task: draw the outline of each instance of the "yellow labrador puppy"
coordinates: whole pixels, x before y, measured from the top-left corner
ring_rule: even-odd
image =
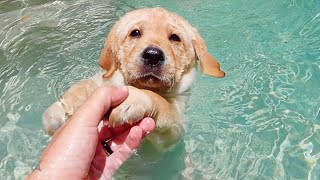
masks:
[[[147,8],[133,11],[126,14],[114,25],[109,34],[100,58],[99,63],[102,69],[98,74],[89,79],[81,81],[70,88],[62,97],[60,101],[56,102],[47,109],[43,115],[43,124],[45,131],[52,135],[83,103],[94,90],[100,86],[129,86],[129,96],[125,101],[110,112],[108,126],[116,126],[126,123],[131,123],[140,120],[144,117],[152,117],[156,121],[157,129],[147,137],[159,151],[163,151],[169,148],[177,142],[181,137],[184,131],[184,114],[188,92],[196,75],[196,62],[199,61],[202,72],[213,77],[224,77],[225,73],[221,70],[218,62],[209,54],[203,41],[196,29],[191,26],[188,22],[181,17],[162,8]]]

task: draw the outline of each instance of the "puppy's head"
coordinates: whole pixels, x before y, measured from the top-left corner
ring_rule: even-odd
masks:
[[[112,76],[115,71],[119,70],[122,74],[127,84],[140,88],[147,89],[159,92],[166,92],[175,88],[182,79],[184,75],[189,73],[195,66],[196,60],[200,60],[200,66],[203,73],[216,77],[224,77],[224,72],[220,70],[220,64],[208,53],[204,42],[196,30],[189,23],[179,16],[161,8],[152,8],[150,9],[141,9],[130,12],[124,15],[113,27],[107,39],[99,61],[101,67],[107,71],[103,78],[108,78]]]

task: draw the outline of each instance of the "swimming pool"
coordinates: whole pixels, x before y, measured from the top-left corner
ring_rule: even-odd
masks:
[[[184,17],[199,30],[206,42],[209,50],[219,61],[227,76],[222,79],[213,79],[198,73],[198,79],[193,87],[187,111],[187,132],[182,143],[159,159],[153,159],[136,155],[119,171],[117,176],[125,175],[127,179],[184,179],[181,175],[195,179],[320,179],[320,60],[320,0],[299,1],[293,0],[272,1],[256,0],[226,0],[204,1],[199,0],[175,1],[166,0],[112,1],[95,0],[67,1],[8,1],[0,1],[0,179],[21,179],[34,168],[38,161],[42,151],[49,141],[49,137],[41,130],[41,113],[65,90],[76,81],[92,75],[98,70],[97,61],[106,35],[115,21],[126,12],[141,7],[161,6],[175,12]],[[142,162],[140,158],[146,158],[149,163],[132,166],[137,162]]]

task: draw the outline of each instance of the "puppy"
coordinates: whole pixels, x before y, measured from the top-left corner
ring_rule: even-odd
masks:
[[[100,57],[99,63],[102,69],[98,74],[89,79],[81,81],[67,90],[60,100],[49,107],[43,114],[43,124],[45,131],[52,135],[84,102],[97,87],[104,86],[128,86],[129,90],[129,96],[123,103],[116,107],[110,112],[108,126],[118,126],[125,123],[133,123],[140,120],[145,117],[152,117],[156,122],[157,129],[147,137],[156,148],[160,151],[165,151],[174,145],[182,137],[184,130],[184,114],[188,92],[196,75],[196,63],[199,62],[203,73],[214,77],[224,77],[225,73],[221,70],[219,64],[208,52],[204,42],[195,28],[194,28],[185,20],[181,17],[162,8],[147,8],[133,11],[126,14],[114,25],[109,34],[106,41]]]

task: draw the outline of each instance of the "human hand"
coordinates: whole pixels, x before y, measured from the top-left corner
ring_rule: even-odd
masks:
[[[150,118],[146,118],[134,126],[125,125],[115,128],[104,127],[99,131],[97,127],[106,112],[111,108],[116,106],[125,100],[128,95],[128,88],[120,88],[101,87],[94,92],[84,104],[76,112],[69,121],[54,134],[51,141],[45,150],[40,160],[38,167],[26,179],[56,179],[60,178],[65,179],[110,179],[117,169],[122,165],[125,160],[133,154],[135,149],[139,146],[142,139],[146,134],[155,128],[155,122]],[[108,144],[113,152],[112,154],[107,153],[104,149],[101,143],[109,139]]]

